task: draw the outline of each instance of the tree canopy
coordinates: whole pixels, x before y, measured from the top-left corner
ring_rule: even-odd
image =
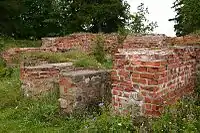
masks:
[[[176,0],[174,3],[173,7],[176,13],[176,14],[175,18],[171,19],[170,20],[170,21],[174,21],[175,23],[174,27],[176,32],[177,36],[186,35],[197,31],[200,30],[200,1],[198,0]]]
[[[131,14],[129,10],[131,6],[124,0],[74,0],[2,0],[0,3],[0,16],[1,14],[0,23],[0,34],[3,35],[12,36],[16,38],[39,38],[45,36],[60,36],[77,32],[89,32],[96,33],[101,32],[106,33],[117,32],[119,28],[129,27],[132,32],[138,33],[142,33],[146,32],[151,31],[155,28],[155,23],[149,23],[148,25],[144,25],[147,21],[145,16],[148,11],[144,9],[143,5],[140,5],[136,14]]]

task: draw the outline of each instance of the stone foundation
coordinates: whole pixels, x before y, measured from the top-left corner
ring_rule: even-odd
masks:
[[[93,106],[103,102],[105,104],[109,102],[110,102],[111,94],[111,88],[109,72],[104,71],[100,70],[96,71],[92,70],[80,70],[78,71],[74,71],[66,73],[62,73],[60,79],[59,83],[60,93],[60,100],[59,98],[61,108],[63,112],[67,113],[71,113],[75,111],[76,110],[80,112],[86,110],[87,107],[91,105]]]

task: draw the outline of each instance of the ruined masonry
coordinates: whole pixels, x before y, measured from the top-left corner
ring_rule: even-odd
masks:
[[[71,62],[66,63],[50,64],[44,61],[37,61],[33,63],[28,63],[22,62],[20,69],[20,78],[22,82],[22,89],[25,96],[37,96],[51,90],[59,90],[60,94],[59,99],[61,109],[67,113],[71,113],[77,110],[85,109],[90,105],[97,104],[103,101],[106,102],[111,103],[115,113],[123,114],[132,113],[140,115],[154,116],[158,116],[162,113],[163,107],[174,103],[182,97],[190,94],[194,91],[196,75],[200,70],[200,36],[188,36],[171,38],[163,35],[153,35],[137,36],[129,35],[118,49],[113,50],[113,46],[117,44],[118,40],[118,36],[115,34],[104,34],[106,50],[113,55],[113,68],[111,71],[99,70],[89,70],[81,68],[75,68]],[[36,51],[49,52],[66,52],[72,49],[80,49],[86,51],[90,51],[91,46],[97,34],[90,34],[80,33],[64,37],[50,38],[42,38],[43,44],[41,48],[14,48],[4,52],[3,56],[9,65],[13,56],[17,55],[23,52],[32,52]]]
[[[113,88],[112,91],[113,99],[113,103],[114,109],[118,112],[123,113],[132,112],[133,108],[137,108],[138,113],[141,115],[149,115],[158,116],[162,113],[163,106],[175,103],[179,99],[183,96],[190,94],[194,91],[195,83],[196,73],[198,69],[197,67],[200,63],[200,49],[192,47],[174,47],[172,48],[162,48],[157,50],[149,49],[138,49],[128,50],[120,49],[119,53],[115,54],[114,63],[114,68],[112,74],[112,84]]]

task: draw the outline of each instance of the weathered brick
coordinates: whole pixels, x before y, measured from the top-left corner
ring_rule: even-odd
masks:
[[[154,75],[156,78],[159,78],[155,76],[157,75],[149,74],[140,74],[140,77],[143,78],[150,79],[154,79]]]
[[[142,79],[138,78],[140,79],[134,78],[132,78],[132,80],[134,83],[147,84],[147,80],[146,79]]]
[[[119,95],[119,92],[117,90],[113,89],[112,91],[112,95]]]
[[[142,62],[142,65],[147,66],[160,66],[161,64],[161,62],[156,62],[151,61],[147,62]]]
[[[147,72],[147,67],[137,67],[136,66],[135,71],[142,72]]]

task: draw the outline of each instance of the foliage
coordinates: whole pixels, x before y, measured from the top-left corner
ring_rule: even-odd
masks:
[[[73,51],[69,51],[65,53],[59,52],[31,52],[25,53],[22,55],[21,56],[21,60],[25,59],[25,60],[29,61],[29,59],[41,59],[46,61],[50,63],[58,63],[67,62],[71,61],[72,62],[79,59],[83,58],[87,58],[89,56],[85,53],[80,51],[72,50]]]
[[[174,3],[173,7],[176,13],[176,14],[175,18],[169,20],[175,22],[175,26],[174,26],[177,36],[186,35],[195,32],[200,29],[200,25],[199,27],[200,21],[200,10],[199,12],[200,5],[200,1],[198,0],[176,0]]]
[[[196,133],[200,132],[200,108],[199,104],[200,84],[200,76],[198,73],[197,78],[195,93],[193,96],[185,97],[178,103],[176,104],[166,108],[164,114],[156,121],[154,121],[153,125],[153,129],[155,133],[162,132],[166,133],[170,132],[174,132],[193,133],[191,132]]]
[[[1,101],[0,108],[0,132],[53,132],[67,132],[71,133],[76,132],[90,132],[88,131],[97,132],[116,132],[120,131],[125,132],[132,132],[133,128],[131,125],[131,118],[127,117],[118,117],[111,114],[107,112],[101,114],[97,113],[83,116],[78,116],[74,115],[70,116],[64,116],[59,113],[58,98],[57,93],[51,93],[37,99],[30,99],[22,97],[20,89],[21,84],[19,78],[19,69],[15,69],[14,73],[12,78],[4,79],[0,81],[0,103]],[[102,106],[100,107],[104,110]]]
[[[0,79],[6,77],[11,77],[12,71],[13,71],[11,67],[6,67],[6,62],[2,59],[4,58],[0,57]],[[1,40],[0,41],[0,56],[1,54],[1,53],[3,50],[4,45],[3,44]]]
[[[105,41],[103,37],[104,36],[97,36],[95,39],[93,46],[93,50],[92,53],[98,62],[102,63],[106,60],[105,45]]]
[[[97,133],[102,132],[121,132],[125,133],[137,131],[133,128],[132,121],[130,117],[123,117],[112,115],[112,114],[108,112],[104,112],[102,115],[95,117],[94,117],[91,119],[86,119],[86,120],[83,125],[78,131],[80,132],[87,133],[92,132]]]
[[[101,32],[105,33],[118,32],[119,27],[126,28],[132,33],[145,33],[152,32],[155,27],[157,26],[155,22],[149,22],[146,18],[146,14],[148,14],[148,10],[144,8],[144,5],[142,4],[138,7],[138,11],[134,14],[129,14],[130,6],[126,0],[103,0],[99,1],[83,0],[41,0],[15,0],[17,1],[9,0],[4,0],[0,2],[0,16],[1,14],[0,22],[0,35],[5,35],[10,36],[16,38],[35,39],[40,38],[46,36],[60,36],[69,34],[77,32],[88,32],[97,33]]]
[[[84,58],[80,59],[74,62],[75,67],[91,68],[97,68],[95,69],[100,68],[101,68],[101,64],[96,61],[95,58]]]
[[[5,62],[0,56],[0,79],[4,78],[5,77],[11,77],[13,70],[11,67],[7,67]]]
[[[134,14],[130,14],[129,17],[128,22],[126,27],[129,32],[129,33],[133,33],[135,34],[139,33],[141,34],[145,34],[153,32],[153,30],[157,27],[157,23],[155,22],[149,22],[149,21],[146,17],[147,14],[149,14],[148,9],[149,8],[145,8],[143,3],[142,3],[137,7],[138,11],[135,13]]]
[[[44,0],[15,0],[17,1],[9,0],[4,0],[0,2],[0,11],[1,15],[0,22],[0,34],[11,36],[18,38],[27,38],[25,39],[34,38],[39,38],[45,36],[57,36],[64,35],[76,32],[95,32],[93,33],[102,32],[108,33],[112,32],[116,32],[119,26],[123,27],[127,18],[127,13],[129,10],[129,6],[126,1],[120,0],[105,0],[101,1],[79,0]]]
[[[99,63],[93,55],[90,55],[84,52],[77,50],[72,50],[64,53],[60,52],[30,52],[22,54],[21,57],[17,57],[13,59],[16,62],[20,62],[20,60],[24,60],[25,58],[25,62],[30,63],[31,61],[32,60],[43,60],[48,62],[49,63],[58,63],[67,62],[71,62],[77,67],[94,68],[110,69],[112,67],[112,63],[111,60],[105,60],[104,62],[100,63]],[[30,65],[32,64],[28,64]]]
[[[153,129],[155,133],[162,132],[166,133],[171,132],[178,132],[189,133],[193,132],[195,133],[200,132],[200,123],[199,119],[200,117],[200,106],[195,105],[195,99],[187,98],[186,98],[177,104],[172,106],[166,110],[164,115],[155,122],[154,121],[153,128]]]
[[[83,22],[84,21],[83,25],[86,29],[86,31],[98,33],[96,32],[103,32],[107,33],[116,32],[118,28],[118,26],[122,26],[123,27],[125,23],[125,21],[128,17],[127,18],[127,13],[129,10],[129,6],[126,1],[120,0],[104,0],[100,1],[82,0],[74,0],[76,1],[72,3],[74,4],[82,6],[78,8],[80,8],[76,14],[80,19],[80,15]],[[89,13],[90,15],[87,14]]]

